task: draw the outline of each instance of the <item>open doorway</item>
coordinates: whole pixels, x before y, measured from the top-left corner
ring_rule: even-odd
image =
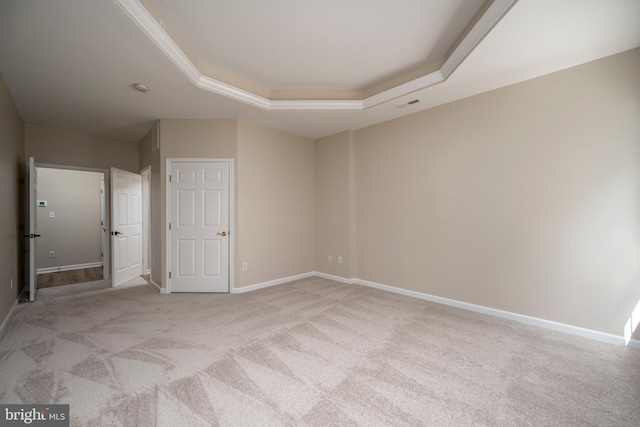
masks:
[[[37,284],[38,288],[52,287],[70,284],[91,282],[110,278],[108,258],[105,185],[106,171],[70,169],[56,166],[37,165],[37,205],[36,212],[39,238],[36,252]]]

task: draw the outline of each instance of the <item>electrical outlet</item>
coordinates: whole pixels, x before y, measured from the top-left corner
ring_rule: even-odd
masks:
[[[340,264],[342,264],[342,257],[340,256],[337,257],[337,262]]]
[[[328,255],[328,262],[332,262],[332,255]]]
[[[49,257],[54,258],[56,256],[55,251],[50,251],[49,253]]]
[[[249,269],[247,261],[246,263],[245,261],[242,265],[242,267],[243,271],[247,271]]]

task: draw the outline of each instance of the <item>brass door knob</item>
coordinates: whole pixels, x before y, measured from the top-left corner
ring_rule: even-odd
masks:
[[[217,235],[225,237],[223,236],[227,236],[227,232],[225,231],[221,232],[218,232]]]

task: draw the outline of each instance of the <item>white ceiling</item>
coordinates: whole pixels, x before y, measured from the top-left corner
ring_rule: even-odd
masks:
[[[199,0],[149,0],[164,25],[197,60],[199,68],[213,70],[217,68],[238,74],[270,88],[364,88],[404,70],[442,57],[481,8],[485,0],[328,0],[316,1],[284,0],[203,1]]]
[[[114,1],[58,0],[1,0],[0,5],[0,69],[25,122],[77,130],[129,140],[139,140],[157,118],[242,118],[313,139],[349,129],[356,129],[590,61],[640,46],[640,0],[519,0],[445,82],[407,94],[366,109],[345,110],[271,111],[197,87]],[[471,8],[461,8],[459,1],[393,0],[241,0],[195,1],[148,0],[164,20],[168,32],[202,72],[225,70],[269,87],[304,88],[346,88],[367,86],[441,54],[454,36],[479,6],[477,2],[463,2]],[[129,85],[140,81],[152,88],[146,95],[134,91]],[[419,97],[421,103],[406,107],[406,102]]]

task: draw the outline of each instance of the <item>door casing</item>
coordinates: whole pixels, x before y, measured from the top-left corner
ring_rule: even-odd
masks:
[[[111,279],[111,240],[108,234],[111,226],[110,205],[110,197],[107,196],[110,194],[110,170],[106,169],[74,166],[43,163],[35,161],[34,164],[35,168],[60,169],[64,170],[79,171],[102,173],[104,184],[104,192],[101,196],[101,210],[103,225],[101,236],[103,252],[102,251],[103,275],[103,279]]]

